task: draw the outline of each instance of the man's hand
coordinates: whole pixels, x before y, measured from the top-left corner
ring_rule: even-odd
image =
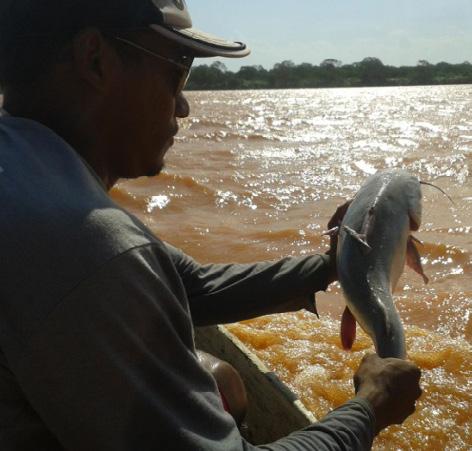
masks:
[[[332,283],[338,279],[336,262],[336,258],[338,238],[338,232],[337,228],[339,228],[341,224],[345,214],[352,201],[353,200],[349,200],[337,208],[335,212],[331,218],[328,223],[328,232],[326,233],[330,238],[330,248],[326,253],[330,258],[331,273],[329,279],[328,283]]]
[[[376,434],[391,424],[400,424],[415,411],[415,402],[422,394],[419,382],[421,375],[420,369],[411,362],[394,358],[381,359],[376,354],[369,354],[364,357],[354,377],[354,383],[357,396],[367,400],[373,408],[376,419]]]

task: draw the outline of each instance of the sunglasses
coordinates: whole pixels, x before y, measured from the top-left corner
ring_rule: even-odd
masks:
[[[188,81],[191,71],[191,67],[194,60],[194,56],[189,56],[183,55],[179,57],[179,60],[161,55],[158,54],[140,45],[128,40],[118,36],[113,36],[114,39],[122,43],[126,44],[147,54],[159,59],[167,62],[171,64],[180,68],[182,72],[181,77],[177,86],[176,94],[180,94],[184,89]]]

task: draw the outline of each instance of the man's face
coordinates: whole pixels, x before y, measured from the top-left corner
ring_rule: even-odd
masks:
[[[112,128],[109,167],[111,171],[110,178],[132,178],[142,176],[155,176],[164,168],[164,156],[174,142],[174,137],[178,130],[177,118],[187,117],[189,113],[188,104],[181,92],[177,92],[184,70],[178,66],[128,45],[127,52],[136,52],[136,57],[129,61],[123,58],[123,69],[117,73],[114,82],[114,93],[109,102],[109,109],[110,120],[106,122]],[[126,34],[126,39],[162,56],[174,59],[181,51],[179,47],[157,35],[154,31]],[[126,45],[118,41],[120,45]]]

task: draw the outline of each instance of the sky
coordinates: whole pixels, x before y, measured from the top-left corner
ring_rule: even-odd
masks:
[[[324,59],[334,58],[348,64],[359,61],[366,57],[377,57],[385,64],[397,66],[404,65],[416,65],[419,60],[426,60],[433,64],[443,61],[450,63],[472,62],[472,0],[231,0],[186,0],[193,20],[194,27],[219,36],[246,43],[251,49],[251,55],[243,59],[219,59],[233,72],[246,65],[262,65],[268,70],[276,63],[291,59],[296,65],[304,62],[319,65]],[[197,61],[210,65],[215,59]]]

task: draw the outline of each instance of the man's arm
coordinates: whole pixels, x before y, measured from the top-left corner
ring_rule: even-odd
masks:
[[[149,246],[131,251],[111,261],[98,272],[75,288],[54,310],[28,341],[28,351],[22,356],[10,356],[10,365],[27,400],[65,449],[77,451],[99,450],[103,451],[190,450],[202,449],[210,451],[224,450],[247,451],[258,449],[243,440],[231,416],[224,411],[214,380],[201,368],[194,350],[191,321],[186,302],[174,294],[178,292],[177,280],[165,269],[173,266],[157,248]],[[262,448],[269,450],[289,450],[334,449],[321,444],[333,443],[343,420],[331,419],[314,432],[302,431]],[[372,425],[368,415],[357,406],[346,406],[345,411],[353,421],[341,427],[346,433],[344,443],[355,450],[360,437],[370,437]]]
[[[370,404],[361,398],[355,398],[329,413],[320,421],[309,426],[303,430],[297,431],[274,443],[266,446],[258,447],[268,451],[343,451],[365,451],[370,449],[375,436],[374,432],[375,420]]]
[[[351,401],[330,414],[320,422],[268,445],[255,447],[242,439],[232,417],[224,411],[215,382],[199,363],[194,348],[191,321],[184,295],[179,297],[179,280],[171,273],[172,263],[157,246],[147,246],[130,251],[113,260],[71,292],[28,340],[28,351],[20,356],[10,356],[9,363],[27,400],[65,449],[76,451],[100,450],[105,451],[165,450],[250,451],[261,449],[276,451],[364,450],[369,448],[374,436],[375,423],[368,399]],[[358,379],[359,396],[365,392],[380,410],[388,407],[389,396],[381,397],[382,403],[377,403],[379,386],[374,384],[369,390],[362,389],[378,374],[378,370],[362,373]]]
[[[173,262],[184,284],[189,300],[193,321],[197,326],[238,321],[272,313],[278,313],[303,309],[314,311],[314,292],[325,290],[332,274],[331,261],[329,255],[315,255],[300,257],[289,257],[278,261],[249,264],[215,264],[201,265],[178,249],[167,244]]]

